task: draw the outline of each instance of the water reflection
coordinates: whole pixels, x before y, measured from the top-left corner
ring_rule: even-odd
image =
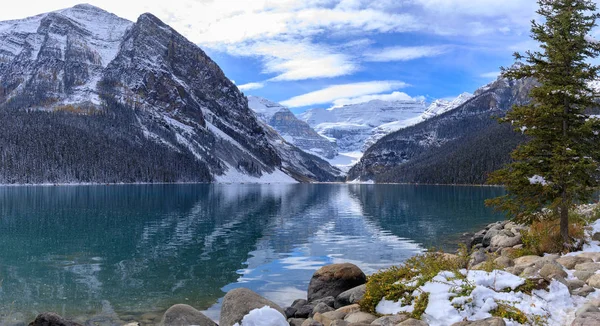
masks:
[[[38,312],[51,310],[79,320],[93,319],[97,322],[113,322],[150,312],[160,313],[174,303],[188,303],[216,317],[219,308],[217,301],[229,289],[241,286],[248,287],[284,305],[304,295],[311,274],[322,265],[342,261],[352,261],[368,272],[400,262],[431,244],[439,244],[439,239],[498,218],[483,207],[482,200],[498,193],[491,188],[414,188],[406,186],[306,185],[141,185],[137,186],[11,187],[0,189],[0,321],[29,320]]]

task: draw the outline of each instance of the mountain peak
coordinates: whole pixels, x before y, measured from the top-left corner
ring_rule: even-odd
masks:
[[[81,3],[83,4],[78,4],[72,7],[72,8],[77,9],[88,10],[95,11],[99,11],[106,12],[106,11],[100,8],[87,3]]]

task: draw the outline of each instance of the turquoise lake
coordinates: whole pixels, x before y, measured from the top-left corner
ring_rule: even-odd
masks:
[[[308,184],[286,185],[155,185],[0,187],[0,324],[21,325],[32,320],[38,312],[53,311],[78,321],[100,324],[117,324],[133,319],[151,324],[156,322],[167,308],[176,303],[185,303],[204,311],[213,318],[218,318],[219,301],[229,289],[247,287],[282,305],[289,305],[294,299],[304,297],[312,273],[322,265],[339,262],[353,262],[368,273],[399,263],[427,248],[454,250],[460,233],[475,231],[489,223],[504,218],[484,206],[485,199],[502,195],[502,188],[449,186]]]

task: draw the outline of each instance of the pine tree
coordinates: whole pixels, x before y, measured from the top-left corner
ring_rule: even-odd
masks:
[[[576,203],[590,200],[594,190],[598,187],[600,150],[600,120],[589,115],[589,108],[598,107],[597,97],[589,83],[598,78],[599,67],[590,63],[590,59],[596,58],[600,53],[600,44],[588,35],[596,25],[595,20],[600,17],[596,10],[595,2],[588,0],[538,0],[539,8],[537,12],[543,19],[542,24],[532,20],[532,38],[540,44],[540,51],[528,51],[523,55],[515,53],[516,64],[509,69],[502,68],[503,76],[511,79],[534,78],[538,84],[530,92],[531,103],[515,107],[501,120],[511,123],[517,132],[523,132],[529,139],[512,153],[513,162],[490,176],[489,183],[506,185],[507,195],[488,201],[488,204],[508,213],[518,222],[529,222],[546,211],[550,217],[560,218],[560,232],[565,245],[569,247],[569,212]]]

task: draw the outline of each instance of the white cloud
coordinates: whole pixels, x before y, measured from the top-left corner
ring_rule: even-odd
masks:
[[[308,106],[312,105],[333,103],[337,100],[342,100],[352,98],[357,98],[369,95],[374,95],[402,88],[408,86],[405,82],[391,80],[393,81],[377,81],[363,82],[330,86],[326,88],[301,95],[293,97],[280,103],[283,105],[291,108]]]
[[[499,71],[495,71],[493,72],[489,72],[481,74],[480,75],[481,78],[494,79],[498,78],[500,76],[501,72]]]
[[[347,105],[357,104],[369,102],[374,100],[391,101],[402,101],[425,100],[421,97],[414,98],[403,92],[395,91],[389,94],[378,94],[366,95],[355,97],[337,99],[333,101],[333,107],[339,107]]]
[[[239,90],[244,91],[258,89],[262,88],[265,86],[264,83],[256,82],[251,82],[253,83],[249,83],[237,86]]]
[[[351,74],[359,69],[358,65],[351,56],[341,53],[337,53],[329,46],[313,44],[306,40],[290,41],[276,41],[253,42],[245,43],[232,46],[228,46],[225,50],[232,55],[241,56],[249,56],[262,58],[263,64],[263,73],[268,74],[277,74],[270,81],[287,81],[337,77]]]
[[[407,47],[398,46],[394,47],[390,47],[375,51],[370,52],[365,54],[366,61],[379,62],[406,61],[426,57],[432,57],[440,55],[448,51],[448,47],[444,46],[425,46]]]

